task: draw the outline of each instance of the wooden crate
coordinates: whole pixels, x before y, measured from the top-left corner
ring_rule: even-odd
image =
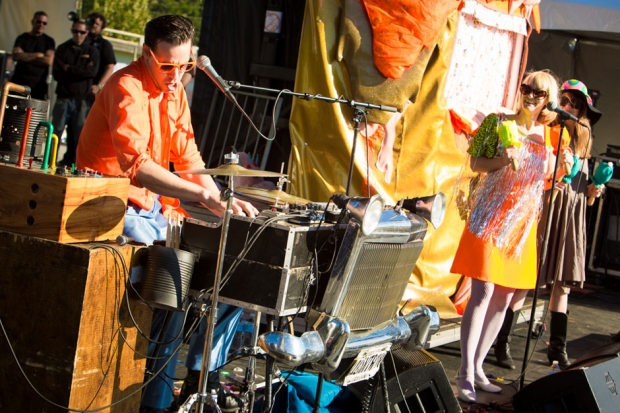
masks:
[[[113,177],[73,176],[58,175],[38,169],[19,168],[15,166],[0,164],[0,229],[13,232],[65,243],[97,241],[115,238],[122,233],[130,179]]]
[[[5,337],[0,330],[0,412],[18,412],[22,411],[54,413],[67,412],[67,408],[79,410],[98,410],[110,413],[138,412],[144,375],[147,340],[139,333],[136,323],[145,334],[149,333],[152,314],[148,307],[130,298],[128,304],[125,289],[127,274],[121,263],[123,258],[128,264],[136,249],[126,246],[110,250],[100,244],[69,245],[17,234],[0,231],[0,317],[7,333]],[[39,393],[50,401],[65,408],[59,408],[46,401],[31,388],[13,358],[7,340],[10,344],[26,376]]]

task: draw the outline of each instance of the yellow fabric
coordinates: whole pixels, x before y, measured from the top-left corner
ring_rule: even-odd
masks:
[[[347,13],[343,12],[343,4],[337,0],[307,0],[295,91],[321,94],[325,96],[350,98],[376,104],[384,104],[388,101],[402,102],[403,108],[410,95],[412,101],[397,124],[393,151],[394,177],[388,184],[374,164],[382,142],[375,142],[369,149],[370,162],[366,162],[366,140],[358,134],[352,183],[350,195],[364,195],[366,170],[369,163],[372,191],[379,193],[392,205],[402,198],[434,194],[440,190],[447,194],[449,202],[445,220],[436,231],[430,224],[424,248],[412,276],[404,300],[411,298],[408,308],[427,303],[436,306],[442,317],[456,317],[456,309],[450,300],[461,277],[449,271],[464,225],[460,218],[452,195],[455,187],[467,188],[469,179],[473,175],[469,169],[462,173],[466,160],[463,142],[457,141],[450,122],[450,115],[442,99],[446,73],[451,55],[457,13],[452,14],[437,37],[437,46],[428,49],[428,56],[420,56],[414,65],[397,81],[383,78],[384,82],[370,83],[354,88],[352,83],[365,79],[364,73],[378,73],[372,62],[370,28],[354,26],[348,17],[357,13],[353,8],[357,2],[346,0]],[[292,146],[289,174],[294,194],[316,202],[326,202],[334,192],[345,192],[352,145],[352,110],[344,105],[336,105],[316,100],[310,101],[294,100],[290,123]],[[347,50],[355,44],[348,32],[367,33],[358,37],[359,49]]]

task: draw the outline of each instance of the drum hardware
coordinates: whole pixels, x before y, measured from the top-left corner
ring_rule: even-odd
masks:
[[[177,172],[180,174],[203,174],[215,176],[238,177],[277,177],[286,176],[286,174],[275,172],[251,169],[248,169],[236,163],[227,163],[229,164],[222,165],[216,168],[181,171]],[[226,159],[230,159],[231,156],[236,156],[238,161],[238,155],[233,153],[224,155]]]
[[[311,201],[289,194],[279,189],[271,189],[271,190],[253,187],[238,187],[234,193],[238,195],[266,203],[272,203],[272,205],[277,206],[282,203],[285,203],[299,205],[304,205],[311,204]]]
[[[189,411],[195,403],[199,403],[197,413],[202,413],[206,401],[217,413],[221,411],[217,403],[217,392],[213,389],[207,394],[207,379],[213,345],[213,337],[215,326],[217,322],[217,306],[222,278],[226,247],[234,195],[234,176],[282,176],[286,174],[257,170],[250,170],[238,165],[239,156],[234,153],[224,155],[228,163],[217,168],[182,172],[188,174],[205,174],[229,177],[228,182],[228,188],[223,189],[220,194],[221,200],[228,202],[223,216],[213,289],[211,295],[211,305],[207,315],[207,326],[199,384],[199,393],[189,398],[187,402],[182,405],[179,411]],[[251,362],[255,363],[254,356],[250,356]],[[252,386],[254,382],[253,376],[250,381]],[[252,369],[251,375],[254,376],[254,369]],[[261,313],[256,313],[258,318]]]
[[[199,403],[197,412],[202,413],[205,401],[217,412],[221,411],[217,403],[217,393],[213,388],[211,393],[207,394],[207,382],[208,370],[210,363],[213,340],[214,329],[217,322],[217,306],[219,295],[220,283],[223,269],[224,255],[227,240],[229,221],[232,213],[234,182],[230,177],[235,176],[236,173],[242,173],[239,169],[234,167],[241,167],[235,163],[238,162],[238,155],[230,154],[225,157],[231,162],[229,167],[224,166],[217,172],[221,175],[229,176],[228,185],[228,189],[222,191],[220,195],[222,200],[227,202],[226,208],[224,212],[220,241],[214,284],[211,296],[211,304],[210,309],[207,314],[207,323],[206,337],[203,352],[203,357],[199,381],[199,392],[196,397],[192,396],[185,404],[181,406],[180,411],[189,411],[196,401]],[[206,174],[213,175],[215,170],[204,170],[200,171],[191,171],[186,173]]]

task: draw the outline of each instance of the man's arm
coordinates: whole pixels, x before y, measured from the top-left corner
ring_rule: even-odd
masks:
[[[99,64],[99,53],[95,47],[88,47],[84,52],[80,59],[78,64],[70,65],[68,71],[72,77],[78,77],[83,79],[94,78],[98,70]]]
[[[107,81],[111,75],[112,75],[115,64],[109,64],[107,65],[106,65],[101,77],[98,82],[97,84],[93,84],[91,87],[91,93],[96,94],[100,91],[103,86]]]
[[[217,186],[210,175],[194,174],[191,175],[187,174],[179,173],[180,177],[170,172],[153,161],[149,159],[136,171],[136,176],[141,185],[153,192],[161,195],[200,203],[219,216],[221,216],[225,210],[226,206],[226,202],[222,202],[219,197],[219,190]],[[244,213],[251,217],[257,216],[258,210],[248,203],[234,198],[232,210],[234,214],[240,214]]]
[[[104,85],[111,75],[112,75],[115,64],[111,63],[106,65],[101,77],[99,80],[99,84]]]
[[[43,58],[40,59],[41,62],[48,66],[50,66],[52,65],[54,60],[55,52],[53,49],[48,49],[45,53]]]
[[[12,50],[12,56],[14,61],[19,62],[28,62],[43,66],[51,66],[53,62],[54,58],[54,50],[48,50],[44,53],[40,52],[26,52],[19,46],[15,46]]]
[[[21,47],[14,47],[12,51],[12,56],[14,61],[19,62],[28,62],[35,63],[36,60],[42,61],[45,57],[44,53],[38,52],[24,52]]]

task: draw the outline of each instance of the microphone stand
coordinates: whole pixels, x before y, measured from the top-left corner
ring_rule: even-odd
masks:
[[[549,201],[548,211],[545,221],[545,227],[543,241],[541,247],[540,256],[537,271],[536,283],[532,303],[532,308],[530,316],[529,325],[520,377],[519,390],[523,389],[525,377],[525,372],[529,359],[528,355],[532,333],[532,326],[534,325],[536,308],[538,297],[538,291],[543,263],[546,258],[548,240],[551,218],[553,212],[554,200],[553,192],[556,180],[559,163],[560,154],[563,131],[564,133],[566,119],[560,115],[560,132],[557,145],[555,164],[552,177],[552,186],[550,190],[551,194]]]
[[[394,113],[397,112],[397,108],[385,105],[380,105],[364,102],[359,102],[352,100],[328,97],[306,93],[298,93],[287,90],[280,90],[241,84],[235,81],[224,81],[230,88],[239,89],[248,89],[256,91],[290,95],[308,101],[316,99],[331,103],[340,103],[348,105],[355,111],[352,119],[354,126],[354,132],[346,186],[346,195],[349,195],[352,180],[355,152],[357,144],[357,138],[360,128],[360,124],[366,113],[366,110],[373,109],[385,111]],[[234,102],[246,117],[245,113],[238,103]]]

